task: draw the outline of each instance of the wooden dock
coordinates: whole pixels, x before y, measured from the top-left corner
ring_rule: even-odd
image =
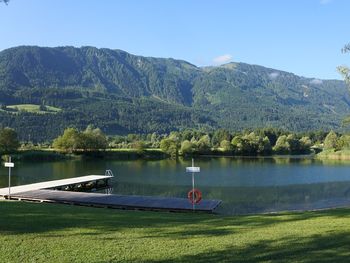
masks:
[[[25,185],[11,187],[11,194],[10,196],[8,187],[0,189],[0,196],[7,199],[39,202],[60,203],[77,205],[126,209],[146,210],[187,211],[192,211],[192,205],[187,198],[156,197],[152,196],[123,195],[92,193],[80,192],[85,189],[102,188],[108,186],[108,180],[114,177],[111,173],[104,175],[91,175],[72,178],[44,182]],[[209,212],[213,212],[219,205],[222,201],[214,200],[203,200],[195,206],[196,211]]]
[[[129,196],[123,195],[92,193],[77,192],[50,190],[35,190],[33,191],[24,192],[11,195],[11,199],[17,200],[56,203],[60,203],[76,205],[99,207],[140,210],[148,210],[157,211],[161,210],[166,211],[177,211],[179,212],[192,211],[192,205],[187,198],[160,197],[148,196],[139,196],[133,195]],[[219,205],[222,202],[218,200],[203,200],[195,206],[196,211],[207,212],[212,213]],[[8,199],[8,196],[4,197]]]
[[[86,184],[92,182],[102,181],[110,179],[114,177],[110,175],[87,175],[89,176],[84,176],[71,178],[67,179],[55,180],[43,182],[24,185],[16,186],[11,187],[11,195],[14,194],[31,191],[45,189],[58,189],[71,186],[73,185]],[[7,196],[9,192],[9,191],[8,187],[4,188],[0,188],[0,196]]]

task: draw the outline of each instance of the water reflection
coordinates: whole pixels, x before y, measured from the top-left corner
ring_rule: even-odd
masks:
[[[218,212],[226,214],[240,214],[275,211],[313,209],[350,204],[350,162],[328,161],[317,160],[310,158],[301,158],[291,157],[287,158],[272,157],[268,158],[205,158],[197,159],[195,164],[201,167],[201,173],[196,175],[196,184],[201,190],[205,199],[221,199],[223,202]],[[53,162],[18,162],[13,172],[12,181],[14,185],[26,184],[36,182],[93,174],[104,174],[105,169],[111,169],[115,176],[113,183],[113,192],[119,194],[155,195],[162,196],[187,197],[187,192],[191,187],[191,176],[185,173],[185,167],[191,165],[191,160],[181,159],[177,161],[170,160],[152,161],[139,160],[135,161],[85,160],[76,160]],[[0,187],[6,187],[8,182],[6,168],[0,168]]]

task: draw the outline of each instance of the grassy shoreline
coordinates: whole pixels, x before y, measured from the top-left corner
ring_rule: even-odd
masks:
[[[341,150],[337,151],[333,149],[330,150],[325,150],[320,153],[316,155],[318,159],[339,160],[350,160],[350,150]]]
[[[9,262],[153,262],[253,262],[270,261],[311,262],[330,261],[334,262],[347,261],[350,254],[349,246],[350,238],[348,226],[350,222],[350,209],[339,209],[323,211],[246,216],[223,216],[213,215],[128,211],[49,204],[40,204],[17,202],[0,202],[0,262]]]

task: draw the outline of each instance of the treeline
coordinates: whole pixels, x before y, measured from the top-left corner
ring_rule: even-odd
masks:
[[[148,149],[159,149],[172,157],[182,156],[205,155],[226,155],[249,156],[280,154],[306,154],[332,149],[338,150],[350,148],[350,135],[343,134],[338,134],[333,131],[327,133],[322,131],[303,133],[292,133],[284,130],[272,128],[258,129],[232,133],[224,129],[219,129],[213,132],[206,132],[198,130],[190,130],[176,131],[166,134],[159,134],[155,133],[145,134],[130,134],[123,136],[118,135],[114,136],[106,136],[100,129],[89,125],[85,130],[81,130],[74,128],[68,128],[59,136],[50,143],[45,145],[41,145],[41,149],[47,147],[69,153],[76,152],[86,152],[103,151],[107,149],[132,149],[138,153],[143,153]],[[0,153],[7,153],[15,151],[20,147],[23,149],[33,149],[36,147],[32,144],[24,143],[21,145],[14,130],[9,128],[4,128],[0,130]]]
[[[322,131],[302,133],[292,133],[281,129],[269,128],[264,129],[248,130],[232,133],[224,129],[219,129],[213,132],[206,132],[195,130],[191,130],[175,131],[168,134],[159,134],[155,133],[147,134],[130,134],[126,136],[117,136],[109,137],[109,146],[113,148],[137,148],[139,151],[146,148],[159,148],[163,151],[174,157],[181,155],[203,155],[207,154],[230,155],[245,155],[249,156],[279,154],[307,154],[316,151],[320,151],[327,133]]]

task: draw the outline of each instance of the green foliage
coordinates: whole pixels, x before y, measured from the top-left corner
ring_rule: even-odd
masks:
[[[181,146],[180,150],[182,155],[191,155],[197,151],[197,145],[193,143],[188,140],[184,140],[181,144]]]
[[[231,141],[232,138],[230,132],[224,129],[218,129],[213,133],[212,140],[212,145],[215,147],[219,146],[220,144],[223,140],[230,141]]]
[[[176,158],[178,155],[179,145],[178,141],[177,141],[173,138],[164,138],[166,139],[162,139],[160,143],[160,149],[164,152],[170,155],[172,158]]]
[[[273,147],[273,151],[277,153],[284,154],[289,153],[290,151],[290,146],[286,135],[281,135],[277,140],[275,146]]]
[[[299,141],[299,152],[304,153],[309,153],[310,151],[311,145],[312,147],[312,142],[310,138],[306,136],[302,137]]]
[[[326,137],[324,141],[324,148],[325,150],[334,149],[337,147],[337,142],[338,138],[337,134],[333,131],[330,131]]]
[[[343,135],[339,138],[338,139],[336,143],[336,147],[333,148],[337,149],[344,150],[349,150],[350,148],[350,135],[346,134],[344,135]]]
[[[74,128],[68,128],[66,129],[65,129],[63,134],[64,135],[60,136],[53,141],[53,148],[59,149],[71,152],[78,149],[81,145],[81,143],[80,138],[81,140],[80,134],[78,130]]]
[[[95,128],[91,125],[89,125],[83,133],[80,133],[80,143],[79,148],[86,151],[89,150],[95,150],[106,149],[108,145],[107,138],[99,128]]]
[[[338,71],[343,77],[345,81],[349,86],[350,84],[350,69],[346,66],[340,66],[336,69],[338,69]],[[347,53],[350,52],[350,44],[348,44],[344,46],[342,50],[343,53]]]
[[[0,153],[10,153],[16,151],[19,147],[20,145],[17,136],[17,134],[14,129],[13,129],[6,127],[2,129],[0,129]]]
[[[209,135],[204,135],[198,140],[197,144],[196,142],[197,148],[199,153],[206,153],[210,151],[211,149],[211,143]]]
[[[77,150],[84,151],[102,150],[107,148],[108,144],[107,139],[100,129],[96,128],[96,129],[89,125],[83,133],[74,128],[69,128],[65,129],[64,133],[53,141],[53,146],[54,148],[70,152],[77,151]]]
[[[249,133],[242,136],[240,135],[235,136],[231,142],[234,150],[236,154],[250,155],[265,154],[269,154],[271,151],[271,145],[269,140],[267,136],[263,137],[258,135],[253,132]]]
[[[144,153],[146,149],[146,145],[145,142],[141,141],[137,141],[133,143],[133,147],[136,151],[138,154],[142,154]]]
[[[226,152],[231,152],[233,149],[231,142],[228,140],[222,140],[220,144],[220,149],[221,147],[223,151]]]

